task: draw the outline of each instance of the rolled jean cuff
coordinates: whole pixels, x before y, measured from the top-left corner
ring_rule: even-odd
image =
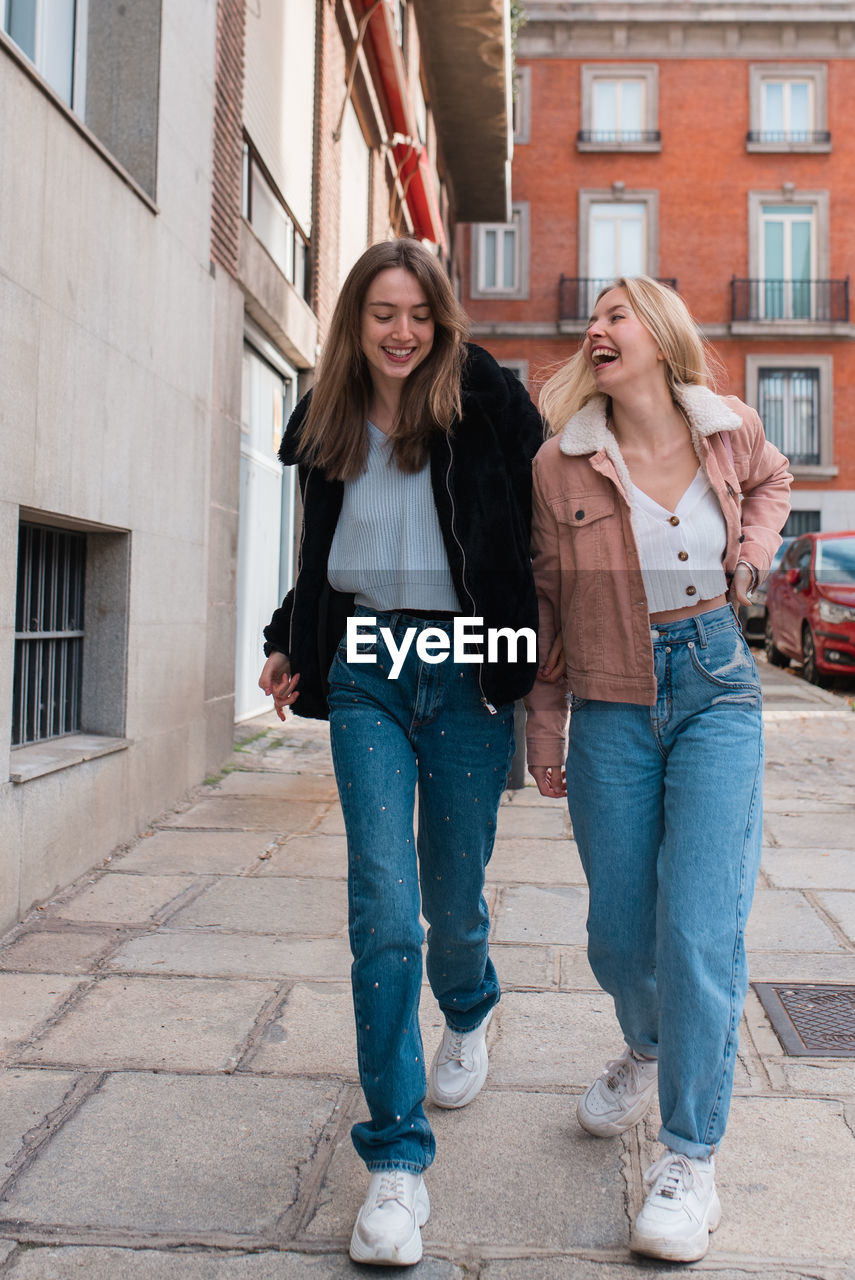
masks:
[[[396,1171],[400,1171],[416,1175],[423,1174],[429,1165],[421,1165],[405,1161],[401,1161],[392,1163],[388,1161],[376,1161],[366,1162],[366,1167],[371,1174],[381,1172]]]
[[[659,1129],[658,1139],[662,1144],[675,1151],[691,1158],[706,1158],[714,1154],[717,1149],[717,1144],[702,1143],[689,1141],[671,1133],[663,1127]]]

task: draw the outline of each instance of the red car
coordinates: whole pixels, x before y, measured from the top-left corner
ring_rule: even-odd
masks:
[[[832,533],[810,533],[794,538],[776,570],[768,577],[766,599],[765,650],[770,663],[785,667],[791,658],[801,662],[804,678],[818,685],[835,674],[855,676],[855,531]]]

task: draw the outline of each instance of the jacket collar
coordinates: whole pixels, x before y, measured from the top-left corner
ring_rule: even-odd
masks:
[[[626,495],[633,493],[630,476],[616,440],[607,423],[607,396],[597,393],[564,425],[559,442],[559,451],[570,456],[586,455],[603,451],[613,464]],[[701,441],[719,432],[733,430],[741,425],[741,418],[725,404],[722,399],[704,385],[679,384],[674,391],[674,396],[686,419],[695,449],[700,461],[704,461]]]

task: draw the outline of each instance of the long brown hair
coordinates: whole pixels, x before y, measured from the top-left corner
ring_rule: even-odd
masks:
[[[702,384],[715,389],[715,368],[721,368],[721,363],[701,335],[684,301],[674,290],[647,276],[619,278],[599,291],[597,301],[614,288],[623,289],[635,314],[655,340],[664,357],[667,380],[672,393],[677,384]],[[545,383],[540,394],[539,407],[552,433],[562,430],[567,421],[597,393],[595,380],[581,349]]]
[[[461,378],[465,357],[466,318],[455,297],[448,277],[438,260],[416,240],[401,239],[374,244],[363,253],[349,273],[340,291],[320,360],[299,447],[302,461],[321,466],[332,479],[346,480],[356,477],[363,467],[367,449],[366,417],[373,387],[360,339],[364,299],[374,278],[385,269],[402,268],[414,276],[424,291],[435,327],[432,350],[404,381],[398,417],[391,434],[394,460],[403,471],[416,472],[426,463],[428,440],[436,429],[450,434],[455,417],[461,413]]]

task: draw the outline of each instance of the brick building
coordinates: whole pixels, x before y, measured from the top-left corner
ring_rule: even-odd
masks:
[[[510,50],[508,0],[223,0],[189,7],[184,0],[8,0],[0,5],[0,445],[0,737],[9,750],[0,778],[0,930],[130,838],[231,755],[234,719],[260,710],[261,627],[293,578],[297,495],[274,455],[286,416],[310,379],[340,281],[367,243],[404,231],[433,243],[453,273],[456,219],[504,221],[509,213]]]
[[[467,303],[479,340],[528,379],[533,394],[551,369],[575,350],[598,285],[618,274],[646,273],[675,283],[724,365],[721,388],[759,407],[769,435],[791,458],[796,479],[789,530],[855,528],[855,348],[849,277],[855,258],[855,135],[850,127],[849,96],[855,53],[855,15],[850,4],[831,1],[723,5],[700,0],[565,5],[558,0],[529,0],[518,49],[512,222],[474,226],[461,238]]]

